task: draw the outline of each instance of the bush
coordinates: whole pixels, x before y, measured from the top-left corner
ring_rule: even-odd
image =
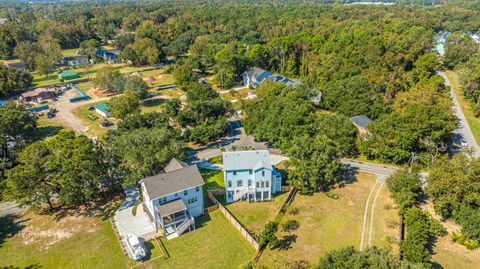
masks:
[[[468,250],[472,250],[478,248],[479,244],[480,243],[476,240],[471,240],[467,238],[460,232],[452,232],[451,236],[450,237],[453,242],[457,242],[462,245],[466,247]]]
[[[278,223],[270,221],[270,222],[266,224],[264,229],[261,233],[258,238],[258,243],[262,246],[267,246],[269,245],[271,249],[277,246],[279,242],[278,238],[276,237],[276,233],[278,230]]]
[[[291,231],[298,229],[298,227],[301,225],[295,220],[287,220],[287,221],[281,224],[281,227],[282,231],[290,232]]]
[[[332,199],[336,199],[335,200],[339,198],[339,196],[335,193],[332,191],[329,191],[325,192],[326,196]]]

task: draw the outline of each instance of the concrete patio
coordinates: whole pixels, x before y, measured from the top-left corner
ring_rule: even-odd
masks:
[[[126,195],[126,199],[123,203],[115,213],[114,218],[115,223],[119,234],[122,238],[128,234],[133,234],[137,236],[146,240],[153,238],[156,232],[155,228],[152,224],[147,214],[145,213],[141,204],[138,206],[135,217],[132,213],[132,209],[139,198],[140,194],[138,190],[135,186],[131,186],[125,190]]]

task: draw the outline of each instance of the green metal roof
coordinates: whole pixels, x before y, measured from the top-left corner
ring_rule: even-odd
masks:
[[[107,103],[103,102],[102,102],[98,104],[93,107],[105,113],[108,113],[109,112],[109,108]]]

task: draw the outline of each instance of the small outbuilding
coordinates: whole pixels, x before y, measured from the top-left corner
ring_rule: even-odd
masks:
[[[365,133],[366,131],[366,126],[372,121],[368,117],[364,115],[359,115],[361,116],[355,116],[350,118],[350,119],[355,126],[359,129],[360,133]]]
[[[22,62],[3,62],[3,65],[6,67],[15,69],[21,71],[26,71],[28,70],[26,64]]]
[[[65,71],[59,74],[58,75],[58,79],[63,80],[70,80],[75,79],[80,77],[76,72],[70,71]]]
[[[106,118],[108,118],[110,117],[108,104],[104,102],[102,102],[94,106],[93,107],[98,114]]]

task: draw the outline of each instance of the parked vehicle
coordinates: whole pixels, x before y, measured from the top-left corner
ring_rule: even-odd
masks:
[[[464,147],[468,147],[469,145],[467,141],[463,140],[461,142],[461,146]]]
[[[101,126],[105,128],[113,125],[113,123],[105,119],[103,119],[100,123]]]
[[[146,258],[146,253],[145,248],[136,235],[132,234],[128,234],[125,238],[125,244],[128,252],[132,259],[136,261],[138,261],[142,260]]]
[[[47,113],[47,118],[51,118],[55,117],[55,113],[54,113],[50,111]]]

